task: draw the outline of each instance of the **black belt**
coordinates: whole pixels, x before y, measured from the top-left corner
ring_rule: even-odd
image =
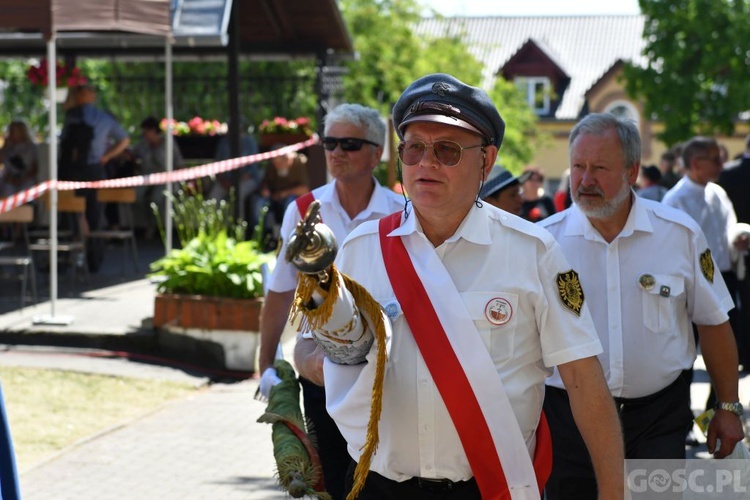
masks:
[[[650,403],[660,398],[665,394],[682,384],[684,380],[683,377],[687,377],[687,371],[683,371],[671,384],[657,392],[650,395],[637,398],[628,398],[614,397],[614,400],[619,410],[621,410],[626,406],[642,406]]]
[[[412,477],[403,483],[418,487],[421,489],[432,492],[443,492],[455,490],[467,485],[474,480],[474,478],[464,481],[452,481],[448,479],[436,479],[417,477]]]

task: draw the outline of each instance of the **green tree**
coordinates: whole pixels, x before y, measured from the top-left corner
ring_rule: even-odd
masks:
[[[345,79],[345,100],[357,102],[379,109],[384,115],[389,115],[392,106],[406,87],[414,80],[424,75],[437,72],[450,73],[468,84],[477,86],[481,84],[483,65],[470,51],[460,34],[444,35],[433,37],[417,37],[412,28],[419,22],[422,7],[416,0],[342,0],[340,4],[359,57],[347,64],[348,73]],[[536,126],[537,118],[515,86],[499,77],[490,94],[508,124],[500,156],[503,165],[517,171],[532,158],[538,137]]]
[[[630,64],[625,69],[627,88],[632,97],[644,97],[646,115],[664,123],[665,129],[660,138],[668,145],[684,140],[695,134],[732,134],[739,113],[750,109],[750,87],[747,82],[748,70],[750,66],[750,1],[742,0],[639,0],[640,8],[646,18],[643,36],[646,42],[644,65]]]

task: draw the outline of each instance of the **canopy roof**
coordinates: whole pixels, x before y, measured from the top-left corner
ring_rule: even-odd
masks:
[[[38,55],[44,51],[44,40],[54,29],[59,52],[86,55],[163,54],[163,37],[171,31],[174,37],[174,54],[192,55],[224,53],[233,0],[25,0],[0,0],[0,55]],[[346,54],[353,54],[353,45],[336,0],[241,0],[238,6],[239,36],[239,51],[244,54],[276,56],[306,56],[331,50]]]

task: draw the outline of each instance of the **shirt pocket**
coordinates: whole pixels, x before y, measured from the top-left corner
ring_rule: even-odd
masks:
[[[513,293],[501,291],[492,292],[468,292],[460,294],[465,306],[494,362],[499,365],[512,358],[515,344],[515,335],[516,327],[519,321],[518,312],[518,295]]]
[[[680,304],[684,304],[685,288],[683,278],[679,276],[665,275],[653,275],[655,285],[647,289],[642,288],[644,324],[651,331],[655,333],[663,333],[672,330],[677,323],[677,311]]]

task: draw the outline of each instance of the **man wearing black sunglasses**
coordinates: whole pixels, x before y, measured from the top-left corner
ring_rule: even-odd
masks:
[[[312,191],[311,196],[303,197],[297,204],[292,203],[285,212],[280,234],[285,237],[292,233],[307,208],[303,201],[320,200],[322,219],[332,230],[338,241],[342,242],[351,231],[364,221],[377,219],[401,209],[404,201],[402,197],[378,184],[372,173],[380,160],[385,142],[385,126],[376,110],[356,104],[342,104],[333,109],[325,118],[323,145],[325,152],[328,173],[333,181]],[[323,467],[327,492],[335,499],[344,499],[344,477],[350,460],[345,441],[326,411],[322,377],[319,373],[323,360],[322,353],[316,350],[313,340],[299,338],[295,347],[295,360],[303,390],[306,417],[312,422]],[[259,364],[262,375],[261,391],[267,398],[270,389],[278,380],[273,364],[281,336],[286,324],[296,285],[297,270],[283,259],[279,258],[269,282],[269,290],[265,297],[260,320],[261,340]],[[286,242],[282,242],[279,256],[286,254]]]
[[[549,232],[478,200],[481,186],[496,159],[506,126],[487,93],[443,73],[419,78],[404,91],[393,109],[393,123],[402,142],[399,149],[405,187],[412,205],[377,222],[366,222],[342,244],[335,264],[310,302],[300,303],[301,312],[315,318],[313,337],[326,356],[324,376],[327,390],[327,408],[346,438],[352,458],[346,485],[360,499],[404,498],[427,499],[508,498],[539,498],[550,468],[551,445],[542,406],[545,378],[557,364],[571,396],[578,423],[593,458],[602,498],[623,498],[624,491],[622,439],[616,412],[596,356],[602,350],[578,280]],[[347,285],[349,277],[368,290],[381,307],[384,327],[377,327],[358,288]]]

